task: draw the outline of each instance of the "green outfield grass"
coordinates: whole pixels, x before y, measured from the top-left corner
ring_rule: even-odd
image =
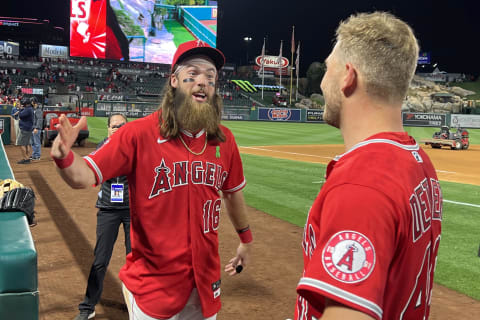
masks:
[[[173,40],[176,47],[177,47],[182,43],[187,42],[185,41],[195,40],[195,37],[183,26],[177,21],[175,20],[164,20],[164,25],[168,32],[172,33],[174,35],[174,39]]]
[[[452,289],[470,296],[480,301],[480,258],[477,256],[480,242],[479,232],[480,228],[480,187],[476,186],[441,181],[445,201],[442,238],[438,258],[438,264],[435,278],[436,282]],[[244,191],[247,204],[303,228],[308,210],[320,189],[325,171],[324,165],[243,154],[242,156],[247,185]],[[238,145],[243,146],[322,144],[342,144],[342,138],[338,130],[322,124],[227,121],[223,122],[235,135]],[[89,118],[90,141],[99,142],[106,134],[106,118]],[[430,137],[439,128],[423,128],[405,127],[406,131],[417,139]],[[480,130],[469,130],[472,144],[480,144]],[[475,207],[454,203],[450,201],[478,205]]]

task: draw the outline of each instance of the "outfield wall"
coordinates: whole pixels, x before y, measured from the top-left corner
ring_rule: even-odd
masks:
[[[323,123],[323,110],[317,109],[305,109],[266,107],[224,106],[222,116],[222,120],[261,121],[290,122]],[[464,114],[429,113],[407,112],[402,112],[402,121],[404,126],[425,127],[437,127],[444,126],[470,128],[480,128],[480,115]],[[120,112],[131,118],[138,118],[143,117],[155,111],[158,107],[158,103],[127,102],[111,101],[97,101],[88,108],[82,108],[82,115],[93,115],[99,117],[107,117],[113,112]]]

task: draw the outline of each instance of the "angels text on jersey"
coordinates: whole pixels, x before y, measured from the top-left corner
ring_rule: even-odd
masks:
[[[224,170],[221,165],[205,161],[181,161],[172,163],[172,168],[165,164],[165,160],[162,158],[161,164],[154,169],[155,177],[149,198],[151,199],[160,195],[160,194],[170,192],[174,188],[181,186],[185,186],[190,183],[200,185],[215,187],[216,190],[220,190],[228,175],[228,172]]]

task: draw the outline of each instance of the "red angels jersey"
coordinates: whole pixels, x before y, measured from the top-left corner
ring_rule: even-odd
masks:
[[[179,138],[168,140],[159,134],[159,111],[148,116],[126,124],[107,140],[103,146],[83,158],[95,173],[97,184],[116,176],[126,175],[129,183],[131,214],[131,242],[132,250],[119,274],[121,280],[133,294],[138,305],[148,315],[155,318],[170,318],[183,309],[194,286],[198,290],[204,316],[209,318],[220,310],[220,261],[218,251],[218,232],[221,204],[220,192],[236,192],[246,186],[242,165],[237,145],[230,130],[220,126],[226,137],[226,142],[208,141],[204,154],[195,155],[188,151]],[[206,144],[206,134],[202,131],[195,136],[182,133],[183,140],[193,152],[200,152]]]
[[[427,155],[407,133],[379,133],[358,144],[346,153],[332,160],[327,168],[326,181],[311,208],[305,225],[302,245],[304,252],[304,271],[297,287],[298,296],[295,316],[296,320],[319,319],[325,307],[325,297],[365,313],[376,319],[427,319],[429,315],[434,271],[440,238],[442,214],[442,192],[433,166]]]

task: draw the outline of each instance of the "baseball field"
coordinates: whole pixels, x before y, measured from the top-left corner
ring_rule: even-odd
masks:
[[[336,155],[344,152],[340,132],[325,125],[298,123],[248,122],[226,122],[235,135],[242,155],[247,184],[244,191],[249,209],[248,213],[254,235],[255,245],[251,263],[241,275],[231,278],[224,274],[222,281],[222,295],[223,307],[218,318],[228,320],[285,319],[293,316],[296,293],[295,289],[303,267],[301,239],[307,212],[322,185],[326,164]],[[56,175],[47,147],[42,150],[42,159],[27,166],[15,164],[20,158],[20,150],[14,146],[6,146],[7,154],[17,180],[34,188],[37,195],[38,226],[31,230],[38,253],[40,304],[40,319],[74,319],[78,303],[82,301],[95,244],[96,210],[94,206],[98,189],[72,190]],[[433,291],[431,319],[477,319],[480,312],[480,259],[479,255],[480,202],[480,130],[469,130],[472,145],[468,150],[426,149],[436,168],[441,182],[444,198],[443,230]],[[105,282],[105,287],[101,302],[97,307],[97,319],[127,319],[117,274],[124,260],[123,236],[120,232]],[[219,232],[222,265],[226,263],[234,253],[239,241],[226,217]],[[91,141],[85,148],[74,148],[77,153],[85,155],[94,150],[95,143],[106,135],[106,118],[89,118]],[[407,128],[407,131],[418,140],[430,137],[438,128]]]

